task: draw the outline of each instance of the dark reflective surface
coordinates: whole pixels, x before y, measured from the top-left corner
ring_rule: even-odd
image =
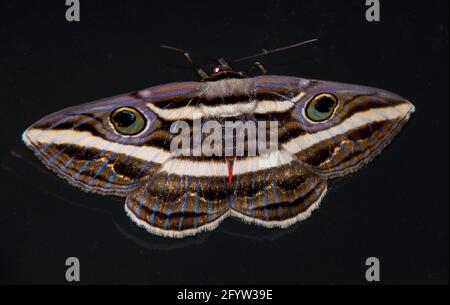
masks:
[[[381,260],[381,278],[383,283],[448,283],[448,102],[448,1],[434,1],[415,4],[408,1],[382,1],[381,23],[366,23],[364,1],[261,1],[245,4],[241,1],[211,2],[141,2],[81,1],[81,23],[66,23],[64,2],[37,1],[25,4],[2,0],[3,25],[0,30],[2,89],[0,168],[1,189],[0,238],[0,283],[65,283],[65,259],[73,255],[81,260],[81,283],[216,284],[220,283],[307,284],[365,283],[365,258],[375,256]],[[191,50],[200,64],[212,64],[206,57],[235,58],[313,38],[318,36],[321,42],[260,59],[271,74],[298,76],[374,86],[396,92],[414,103],[417,110],[410,122],[385,152],[357,174],[333,183],[320,208],[309,219],[286,230],[267,230],[228,219],[216,231],[181,240],[169,240],[149,235],[131,223],[123,211],[123,200],[84,193],[70,186],[46,170],[20,142],[20,133],[32,123],[51,112],[88,101],[172,81],[191,80],[195,77],[181,55],[157,48],[164,43]],[[238,67],[245,69],[252,62],[243,62]]]

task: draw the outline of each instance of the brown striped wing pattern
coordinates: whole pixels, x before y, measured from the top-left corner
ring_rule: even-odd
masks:
[[[222,220],[230,216],[265,227],[283,228],[308,217],[325,196],[328,180],[354,172],[370,161],[386,147],[407,121],[415,108],[412,104],[398,95],[379,89],[353,85],[283,76],[262,76],[251,78],[218,80],[214,81],[173,83],[67,108],[45,117],[29,127],[23,134],[23,141],[47,167],[72,184],[86,191],[126,197],[125,211],[136,224],[155,234],[167,237],[183,237],[216,228]],[[184,121],[191,138],[195,133],[194,118],[201,119],[200,129],[210,120],[223,127],[227,120],[244,124],[277,122],[277,142],[273,150],[249,154],[249,147],[253,140],[248,134],[243,139],[246,148],[243,154],[233,149],[231,156],[217,155],[174,155],[170,146],[176,135],[170,128],[177,122]],[[112,115],[122,108],[132,109],[142,117],[143,128],[132,134],[124,134],[116,127]],[[335,100],[332,110],[325,105],[311,106],[321,95],[332,96]],[[310,117],[323,110],[329,111],[328,117]],[[202,144],[209,135],[205,133],[200,135]],[[271,141],[268,128],[263,133]]]

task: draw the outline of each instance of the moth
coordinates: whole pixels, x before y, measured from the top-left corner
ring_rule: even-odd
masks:
[[[194,66],[202,80],[160,85],[142,90],[67,108],[47,116],[30,126],[23,134],[23,141],[46,166],[71,184],[88,192],[125,197],[125,211],[134,223],[159,236],[180,238],[215,229],[225,218],[232,216],[249,223],[271,228],[285,228],[308,217],[326,195],[328,180],[355,172],[381,152],[391,141],[414,112],[414,107],[410,102],[396,94],[376,88],[294,77],[268,75],[252,76],[248,73],[235,70],[221,57],[210,75]],[[252,155],[174,155],[169,147],[176,136],[171,130],[174,123],[184,121],[192,134],[194,114],[205,123],[212,120],[222,125],[227,119],[239,122],[276,122],[278,127],[277,142],[274,149]],[[247,145],[252,139],[247,135],[242,142]],[[267,134],[270,128],[266,128],[261,134]],[[189,53],[184,54],[191,61]]]

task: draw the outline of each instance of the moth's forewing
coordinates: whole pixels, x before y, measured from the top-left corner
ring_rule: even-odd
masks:
[[[327,178],[342,176],[357,170],[370,161],[386,147],[409,119],[410,115],[414,112],[414,107],[410,102],[396,94],[380,89],[361,86],[322,81],[310,81],[303,96],[292,110],[292,114],[297,118],[303,129],[302,133],[292,138],[284,144],[284,148],[303,162],[314,169],[320,175]],[[324,122],[312,122],[305,114],[305,110],[311,99],[321,93],[331,93],[338,98],[337,106],[332,116]]]
[[[158,148],[167,144],[169,135],[162,121],[158,120],[146,106],[147,100],[151,98],[146,90],[139,92],[122,95],[68,108],[50,115],[40,120],[28,128],[23,134],[22,138],[26,144],[47,167],[74,185],[87,191],[124,196],[143,178],[156,171],[159,167],[170,155],[166,150]],[[129,136],[118,133],[111,124],[110,117],[112,112],[119,107],[125,106],[132,107],[143,113],[147,120],[147,125],[143,132],[135,136]]]

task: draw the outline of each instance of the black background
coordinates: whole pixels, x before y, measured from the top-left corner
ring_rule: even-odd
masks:
[[[0,283],[65,284],[65,258],[72,256],[79,257],[81,264],[81,283],[166,284],[365,284],[366,257],[376,256],[381,262],[381,282],[386,284],[421,283],[448,283],[449,206],[448,119],[449,110],[448,79],[448,1],[381,1],[381,23],[365,21],[365,0],[343,1],[81,1],[81,21],[69,23],[65,19],[65,1],[1,1],[0,56],[1,145],[0,156],[1,201],[0,224]],[[208,56],[234,58],[308,39],[319,36],[319,43],[272,55],[262,59],[271,74],[297,76],[375,86],[398,93],[415,104],[416,112],[409,123],[385,152],[357,174],[333,184],[321,207],[309,219],[286,230],[266,230],[228,219],[215,231],[192,238],[173,241],[151,236],[132,224],[124,213],[122,200],[83,193],[48,172],[20,142],[20,135],[31,123],[54,111],[84,102],[169,82],[195,79],[186,62],[176,53],[159,49],[159,45],[164,43],[191,50],[201,64],[209,64]],[[237,67],[244,69],[249,62]]]

